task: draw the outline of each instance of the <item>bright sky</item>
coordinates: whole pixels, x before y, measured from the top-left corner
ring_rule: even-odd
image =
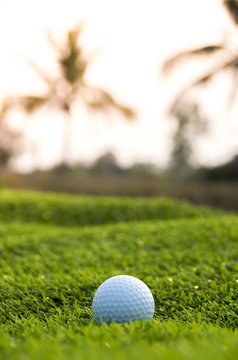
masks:
[[[229,28],[228,17],[220,4],[220,0],[182,0],[178,1],[172,0],[162,1],[154,0],[44,0],[39,1],[25,0],[0,0],[0,41],[1,47],[0,70],[0,97],[14,93],[36,94],[43,89],[41,81],[23,60],[24,57],[31,58],[49,73],[55,73],[53,52],[47,41],[46,33],[49,29],[58,40],[62,39],[66,31],[83,19],[85,23],[83,42],[86,51],[96,56],[87,74],[88,82],[98,85],[110,91],[121,101],[135,108],[138,112],[138,120],[133,124],[129,125],[118,116],[90,115],[84,110],[76,107],[74,112],[75,132],[72,142],[72,159],[76,160],[91,161],[107,150],[113,150],[121,163],[128,165],[135,161],[148,161],[164,166],[168,160],[171,143],[171,135],[174,130],[174,124],[165,115],[166,107],[171,99],[171,86],[159,79],[159,66],[168,55],[185,48],[209,43],[223,38],[224,31]],[[11,121],[16,126],[23,126],[26,133],[26,147],[28,151],[19,161],[18,166],[25,170],[38,166],[48,166],[59,161],[62,137],[61,117],[58,113],[42,111],[30,119],[21,113],[13,113]],[[221,89],[207,94],[206,103],[212,117],[210,134],[196,142],[196,156],[202,164],[212,164],[225,160],[238,151],[238,125],[236,115],[226,120],[217,105],[219,96],[222,103],[224,93]]]

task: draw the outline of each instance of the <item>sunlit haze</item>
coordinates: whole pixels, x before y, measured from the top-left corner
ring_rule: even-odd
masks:
[[[174,122],[165,114],[174,89],[179,89],[179,82],[170,84],[160,77],[159,69],[166,57],[180,50],[222,40],[226,31],[231,27],[228,16],[218,0],[201,1],[191,0],[169,1],[148,0],[113,0],[80,0],[43,0],[39,1],[25,0],[0,0],[0,41],[1,47],[0,70],[0,99],[9,94],[38,94],[44,90],[44,84],[26,63],[23,58],[31,58],[46,72],[51,74],[56,72],[53,52],[47,40],[47,31],[51,31],[57,41],[62,41],[67,31],[83,19],[85,25],[82,40],[86,53],[93,58],[87,77],[88,82],[102,87],[108,90],[119,100],[134,108],[138,113],[137,121],[130,124],[118,115],[108,114],[93,115],[83,108],[75,106],[74,113],[75,130],[72,145],[72,160],[90,161],[107,151],[113,151],[121,164],[128,165],[136,161],[145,161],[152,162],[162,167],[166,165],[171,147],[171,136],[174,130]],[[61,113],[43,110],[30,118],[22,113],[14,113],[10,119],[15,126],[23,127],[26,134],[26,154],[18,161],[18,168],[28,170],[35,166],[42,167],[53,165],[60,159],[60,152],[62,125]],[[217,81],[217,86],[206,92],[205,107],[211,119],[210,132],[196,143],[196,160],[203,164],[213,164],[225,161],[238,151],[238,129],[237,116],[233,115],[228,119],[225,115],[225,110],[217,105],[223,103],[225,85],[220,86]]]

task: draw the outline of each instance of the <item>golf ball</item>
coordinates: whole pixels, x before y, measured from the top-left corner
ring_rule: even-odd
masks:
[[[150,290],[146,284],[140,280],[132,276],[124,275],[118,275],[120,276],[115,276],[108,279],[100,285],[95,294],[93,299],[92,308],[93,314],[97,323],[105,322],[106,323],[114,322],[119,323],[129,323],[130,321],[143,320],[147,320],[153,318],[155,305],[153,296]]]

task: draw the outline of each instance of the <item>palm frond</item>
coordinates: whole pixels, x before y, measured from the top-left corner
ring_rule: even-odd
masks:
[[[78,40],[80,35],[82,31],[82,25],[79,25],[74,29],[68,32],[66,41],[64,49],[61,50],[61,53],[59,58],[59,62],[62,69],[65,77],[67,81],[71,84],[75,84],[82,79],[85,73],[89,62],[83,54],[82,48],[79,44]]]
[[[162,72],[167,73],[171,71],[173,67],[177,65],[180,62],[184,61],[193,57],[210,55],[219,52],[224,52],[225,50],[224,46],[222,45],[208,45],[210,46],[206,46],[196,49],[186,50],[172,56],[166,60],[162,66]]]
[[[87,105],[92,109],[101,111],[106,110],[111,108],[118,111],[124,115],[127,119],[134,119],[136,115],[135,111],[131,108],[124,105],[119,102],[110,94],[107,91],[95,88],[90,88],[90,96],[91,97],[86,100]]]
[[[224,0],[223,3],[226,9],[228,10],[229,14],[237,26],[238,24],[238,1],[236,0]]]
[[[26,58],[25,57],[25,62],[29,64],[32,69],[39,75],[42,80],[50,86],[52,85],[53,80],[47,75],[46,74],[32,59]]]
[[[4,119],[7,113],[12,107],[14,102],[13,97],[6,97],[2,102],[0,109],[0,121]]]
[[[238,67],[238,56],[237,56],[230,59],[227,59],[222,62],[216,66],[212,69],[208,71],[198,78],[188,84],[186,84],[184,88],[179,91],[179,95],[173,100],[172,105],[170,111],[174,111],[173,110],[182,99],[187,92],[191,89],[201,85],[205,85],[206,84],[219,73],[223,71],[229,70],[232,69],[236,71],[237,73]]]
[[[131,120],[135,119],[136,115],[136,112],[131,108],[126,106],[120,105],[122,104],[117,103],[117,110],[119,110],[122,114],[124,116],[129,120]]]
[[[27,96],[23,96],[18,98],[18,103],[27,113],[31,113],[37,110],[51,100],[50,99],[49,97]]]

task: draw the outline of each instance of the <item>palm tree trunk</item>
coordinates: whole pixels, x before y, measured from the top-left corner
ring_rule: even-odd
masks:
[[[73,121],[70,112],[66,109],[63,114],[62,139],[62,152],[61,156],[62,162],[63,165],[67,165],[70,161],[72,157],[72,149],[73,129]]]

